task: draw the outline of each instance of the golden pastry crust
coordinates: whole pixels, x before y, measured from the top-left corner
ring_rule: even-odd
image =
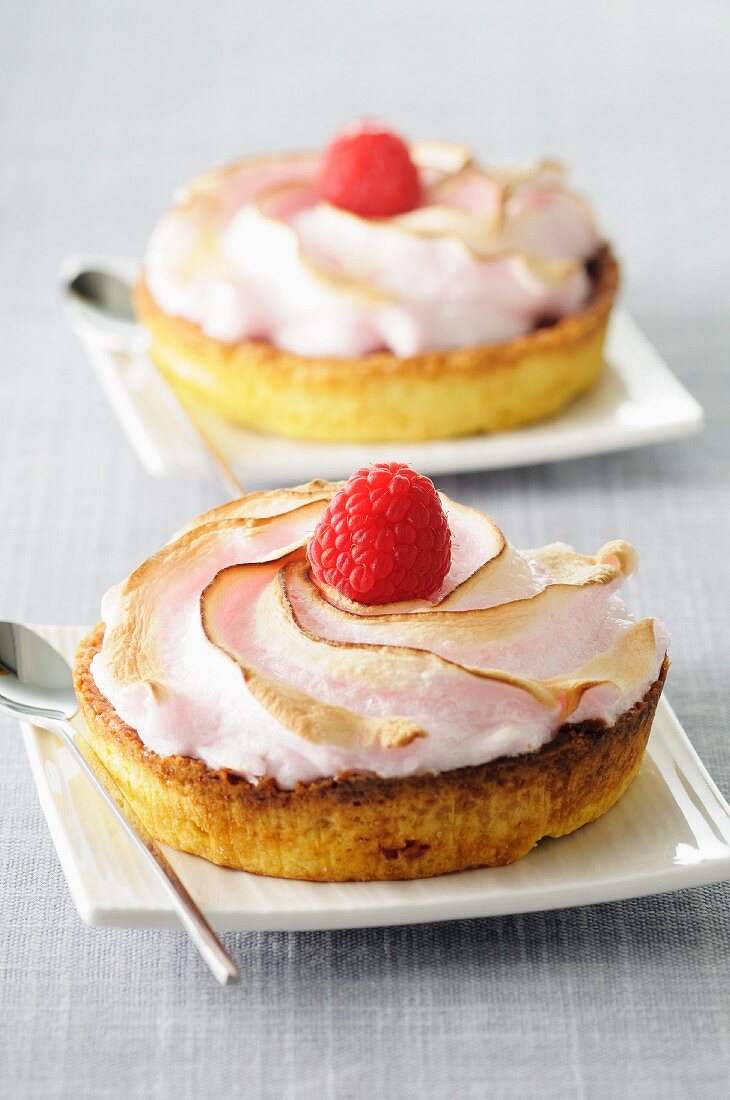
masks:
[[[269,781],[255,786],[231,771],[210,769],[200,761],[180,756],[162,757],[147,749],[98,689],[89,667],[102,642],[105,627],[100,623],[80,645],[75,666],[75,682],[91,745],[153,835],[172,846],[226,866],[277,877],[321,881],[414,879],[477,867],[509,864],[529,852],[542,837],[565,835],[606,813],[627,789],[640,765],[668,667],[667,659],[647,695],[609,727],[595,721],[564,725],[551,742],[536,752],[442,773],[390,779],[359,775],[315,781],[285,792]]]
[[[606,245],[591,266],[593,291],[582,311],[505,343],[428,352],[405,360],[385,351],[354,359],[299,357],[264,342],[223,343],[204,334],[195,323],[166,314],[155,301],[142,278],[135,289],[135,305],[141,321],[151,333],[151,356],[180,394],[245,427],[294,438],[332,442],[416,441],[491,432],[518,427],[553,416],[596,383],[603,369],[603,350],[608,319],[619,286],[619,264]]]

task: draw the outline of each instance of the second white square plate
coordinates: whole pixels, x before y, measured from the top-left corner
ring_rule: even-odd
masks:
[[[562,839],[543,841],[527,856],[511,866],[458,873],[420,881],[329,884],[279,880],[221,868],[196,857],[166,849],[177,873],[219,930],[308,930],[387,925],[517,913],[610,901],[730,879],[730,808],[705,770],[668,703],[662,699],[656,714],[648,751],[637,778],[619,803],[603,818]],[[86,922],[106,926],[179,928],[164,894],[61,743],[46,731],[24,726],[24,738],[41,803],[76,907]],[[83,632],[79,627],[38,628],[70,660]]]
[[[626,449],[692,435],[701,429],[704,410],[688,393],[627,313],[618,309],[612,318],[607,346],[607,367],[600,385],[550,421],[516,431],[415,444],[329,444],[301,442],[245,431],[199,409],[197,414],[208,435],[214,439],[240,481],[248,487],[298,483],[314,478],[346,479],[357,467],[375,461],[397,458],[430,475],[531,465]],[[80,330],[79,334],[106,394],[134,450],[149,473],[158,478],[205,473],[207,459],[169,398],[145,355],[134,356],[102,349]],[[103,258],[102,266],[132,277],[135,265],[128,260]],[[75,268],[80,261],[71,257],[63,267]]]

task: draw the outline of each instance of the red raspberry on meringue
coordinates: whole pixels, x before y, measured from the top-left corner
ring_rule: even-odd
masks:
[[[324,198],[332,205],[364,217],[388,217],[409,212],[418,206],[422,196],[422,190],[418,170],[412,160],[408,147],[401,137],[391,131],[370,123],[362,123],[345,129],[333,139],[326,152],[321,172],[320,189]]]
[[[428,599],[439,590],[451,565],[451,535],[446,514],[432,482],[403,463],[389,462],[362,468],[355,472],[326,508],[308,545],[308,555],[313,575],[320,584],[331,586],[351,600],[367,604],[382,604],[415,599]]]

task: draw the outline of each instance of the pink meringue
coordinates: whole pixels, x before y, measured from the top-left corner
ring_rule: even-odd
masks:
[[[196,757],[212,768],[230,768],[255,783],[266,776],[283,788],[356,769],[387,777],[445,771],[540,749],[564,723],[595,719],[609,724],[640,699],[658,676],[667,648],[667,630],[656,619],[633,621],[617,590],[636,566],[636,554],[626,542],[609,543],[594,557],[585,557],[560,544],[530,551],[515,550],[489,518],[442,497],[453,535],[452,568],[435,600],[367,608],[314,585],[303,549],[336,485],[315,482],[292,490],[255,494],[199,518],[105,597],[102,610],[106,626],[103,647],[92,663],[93,679],[118,713],[154,753]]]
[[[425,142],[410,149],[419,169],[425,200],[418,209],[392,218],[362,218],[321,201],[316,186],[320,157],[306,154],[252,160],[201,176],[179,194],[176,206],[159,221],[145,256],[145,284],[164,312],[197,323],[206,335],[228,343],[259,339],[301,356],[357,357],[385,348],[404,358],[432,349],[446,349],[505,341],[528,332],[547,319],[554,320],[581,310],[591,290],[585,263],[598,252],[602,240],[585,201],[567,187],[560,167],[548,161],[527,172],[495,172],[478,167],[464,147]]]

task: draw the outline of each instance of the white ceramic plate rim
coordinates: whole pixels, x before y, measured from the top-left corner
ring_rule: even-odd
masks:
[[[404,883],[311,884],[245,876],[264,903],[231,909],[207,903],[197,875],[221,875],[221,870],[193,857],[167,850],[176,868],[196,895],[214,925],[221,930],[309,930],[375,926],[489,916],[543,910],[612,901],[721,881],[730,877],[730,808],[707,772],[666,700],[660,702],[648,750],[649,764],[660,772],[684,818],[693,823],[693,834],[698,844],[696,861],[647,868],[638,873],[619,873],[578,881],[573,878],[494,891],[495,876],[512,868],[474,872]],[[45,750],[51,735],[25,724],[23,735],[39,797],[73,899],[81,917],[89,924],[141,928],[178,928],[177,918],[152,889],[143,900],[134,896],[108,903],[76,857],[70,833],[80,825],[68,819],[58,798],[58,775],[49,771]],[[82,633],[81,628],[38,628],[55,644],[66,651]],[[120,833],[118,856],[134,868],[137,855]],[[91,831],[84,840],[93,847],[96,834]],[[589,826],[572,836],[590,837]],[[547,843],[564,846],[572,837]],[[241,876],[243,872],[224,871],[223,876]],[[89,788],[82,798],[96,799]],[[106,828],[117,829],[109,817]],[[97,813],[107,814],[99,802]],[[73,782],[86,782],[80,775]]]

